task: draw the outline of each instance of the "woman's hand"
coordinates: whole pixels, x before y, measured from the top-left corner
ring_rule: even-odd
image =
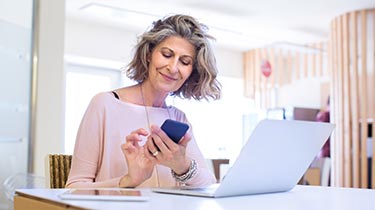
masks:
[[[167,136],[165,132],[161,130],[158,126],[152,125],[151,128],[151,132],[145,145],[144,146],[145,154],[149,159],[153,159],[159,164],[164,165],[172,169],[175,173],[179,174],[183,174],[188,171],[190,166],[191,160],[190,158],[186,157],[186,147],[188,143],[191,139],[191,136],[187,133],[181,140],[178,144],[174,142]]]
[[[120,187],[135,187],[137,186],[146,180],[151,177],[154,167],[156,163],[156,160],[145,155],[145,148],[138,145],[141,140],[141,136],[147,136],[148,132],[144,129],[141,128],[132,132],[131,134],[126,137],[126,143],[121,145],[122,151],[126,159],[128,167],[128,174],[121,178],[120,183],[119,182]]]

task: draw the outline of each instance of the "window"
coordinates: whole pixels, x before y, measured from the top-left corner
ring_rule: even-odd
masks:
[[[93,96],[100,92],[112,90],[120,86],[122,82],[121,72],[119,70],[108,68],[103,68],[90,66],[73,62],[69,62],[66,66],[66,82],[65,105],[65,154],[72,154],[74,149],[74,145],[78,128],[89,103]]]

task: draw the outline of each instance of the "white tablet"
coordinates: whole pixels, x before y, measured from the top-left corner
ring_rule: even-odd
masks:
[[[107,189],[103,188],[105,189],[72,189],[68,190],[58,196],[62,199],[71,200],[95,200],[100,201],[100,200],[123,201],[145,201],[149,200],[150,196],[150,190],[142,189]]]

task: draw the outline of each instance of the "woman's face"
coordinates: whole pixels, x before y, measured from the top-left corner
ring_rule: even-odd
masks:
[[[195,48],[190,42],[183,38],[176,36],[171,36],[156,46],[152,52],[149,67],[149,78],[148,78],[156,89],[163,92],[172,92],[178,90],[188,78],[192,73],[195,55]]]

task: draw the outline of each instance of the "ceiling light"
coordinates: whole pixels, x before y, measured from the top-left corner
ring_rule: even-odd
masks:
[[[118,21],[126,21],[127,23],[132,22],[138,25],[148,26],[149,25],[155,20],[160,18],[160,16],[144,12],[125,9],[126,8],[121,8],[107,5],[95,3],[90,3],[80,8],[82,11],[93,14],[108,18],[116,19]]]

